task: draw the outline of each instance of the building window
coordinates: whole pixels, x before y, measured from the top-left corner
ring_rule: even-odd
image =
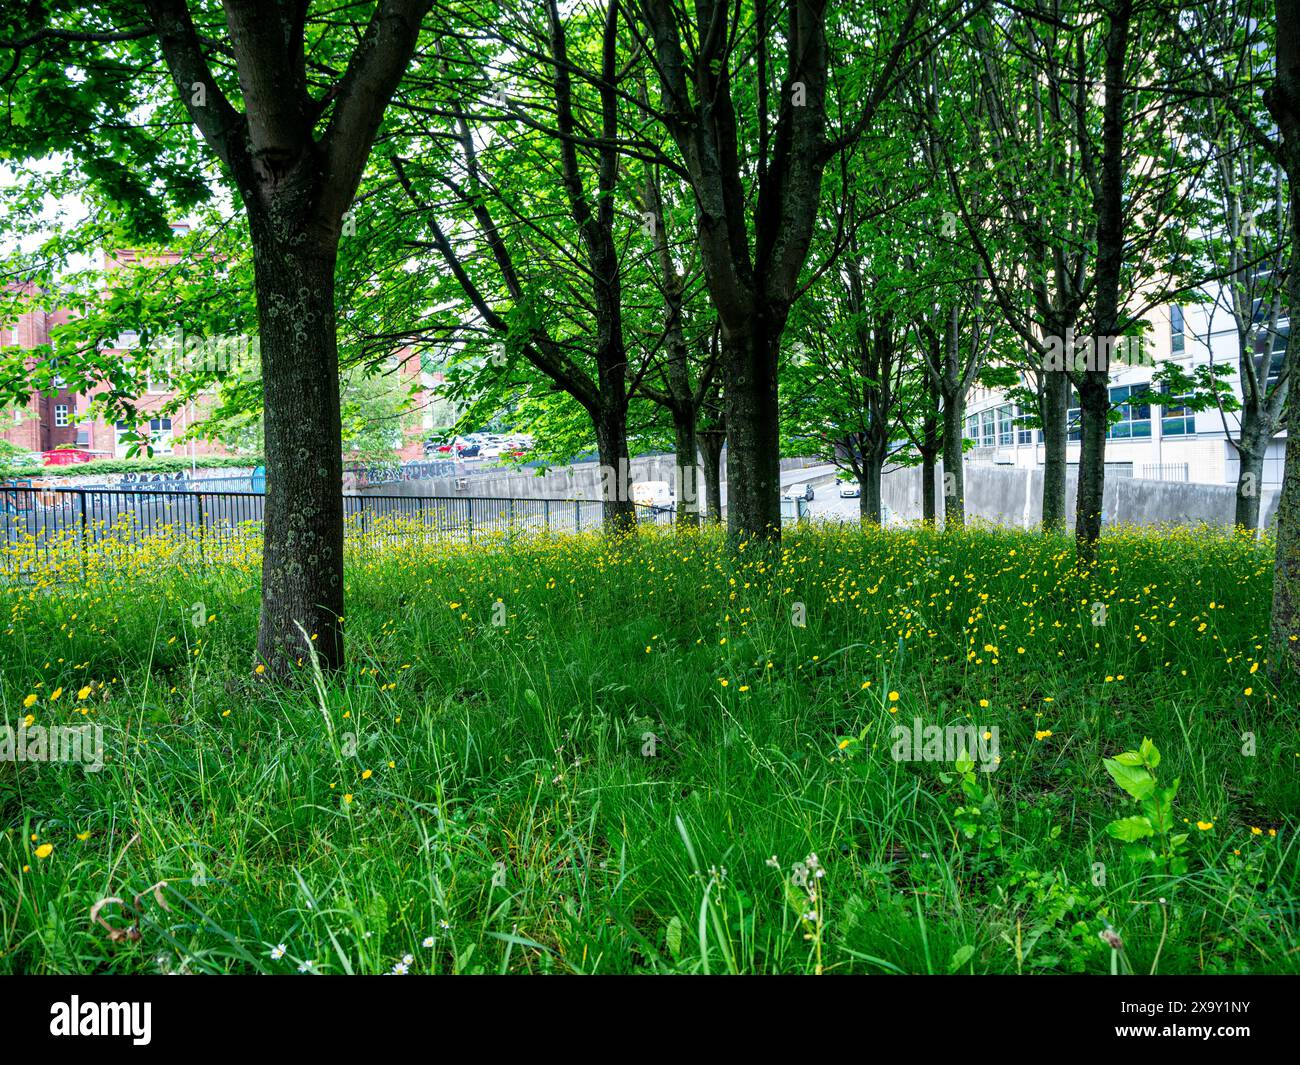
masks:
[[[1256,374],[1262,369],[1263,353],[1268,348],[1268,369],[1266,383],[1267,387],[1273,385],[1280,375],[1285,359],[1289,333],[1289,323],[1279,325],[1276,331],[1271,337],[1271,345],[1268,337],[1257,337],[1255,350],[1261,354],[1256,360]]]
[[[77,430],[76,444],[79,448],[89,448],[91,443],[90,432],[89,428],[82,427]]]
[[[995,411],[991,408],[982,412],[981,417],[981,446],[986,447],[993,447],[995,444]]]
[[[1183,310],[1180,305],[1171,305],[1170,312],[1171,336],[1171,352],[1175,355],[1181,354],[1185,351],[1184,320]]]
[[[979,440],[979,420],[977,415],[970,415],[966,418],[965,425],[965,436],[978,444]]]
[[[1070,400],[1070,405],[1067,410],[1068,442],[1081,442],[1081,412],[1079,396],[1076,390],[1071,387]]]
[[[149,445],[155,454],[171,454],[173,450],[173,441],[172,420],[167,417],[151,419],[148,424],[149,436]],[[116,452],[119,457],[124,456],[131,447],[140,443],[143,436],[143,430],[135,428],[129,422],[119,421],[116,425]]]
[[[1148,390],[1148,386],[1144,384],[1131,386],[1118,386],[1110,388],[1110,400],[1113,405],[1118,405],[1120,416],[1119,420],[1111,425],[1107,434],[1110,439],[1139,438],[1151,437],[1151,409],[1148,403],[1135,404],[1128,402],[1130,396],[1141,394]]]
[[[57,404],[54,408],[54,423],[56,427],[65,427],[69,425],[69,407],[65,404]]]
[[[1195,434],[1195,414],[1178,401],[1186,397],[1170,395],[1167,388],[1161,391],[1167,397],[1162,408],[1162,436],[1183,436]]]
[[[1034,430],[1029,428],[1025,428],[1023,422],[1028,415],[1023,409],[1017,406],[1015,409],[1015,415],[1017,427],[1017,443],[1020,445],[1032,445],[1034,441]]]
[[[1002,405],[997,410],[998,434],[997,440],[999,446],[1011,446],[1013,441],[1012,432],[1012,405]]]

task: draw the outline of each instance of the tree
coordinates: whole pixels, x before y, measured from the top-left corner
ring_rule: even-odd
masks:
[[[1271,624],[1271,644],[1273,668],[1278,674],[1300,673],[1300,398],[1300,390],[1291,390],[1286,407],[1287,436],[1285,466],[1277,523],[1277,542]],[[1277,19],[1275,80],[1266,93],[1265,100],[1281,134],[1281,162],[1287,174],[1292,249],[1300,247],[1300,0],[1276,0]],[[1293,262],[1288,274],[1287,307],[1300,307],[1300,274]],[[1287,339],[1286,362],[1290,375],[1294,375],[1300,362],[1300,343],[1293,329]]]
[[[145,0],[146,21],[134,6],[107,4],[100,14],[120,21],[119,28],[90,33],[44,22],[50,13],[34,7],[39,22],[8,42],[14,56],[11,76],[36,83],[61,62],[89,68],[87,96],[48,129],[19,145],[28,158],[73,143],[73,156],[113,202],[148,202],[150,167],[131,180],[122,147],[134,138],[127,116],[134,105],[159,103],[153,55],[141,45],[123,55],[117,44],[156,41],[177,96],[246,212],[252,250],[264,385],[268,492],[265,515],[261,615],[256,653],[274,676],[285,677],[296,660],[313,650],[324,668],[343,663],[343,519],[334,273],[344,215],[351,206],[387,105],[412,57],[429,0],[379,0],[365,25],[325,14],[310,22],[307,4],[286,1],[270,4],[228,0],[219,19],[206,5],[196,5],[199,23],[184,0]],[[96,148],[108,144],[102,156],[116,164],[107,180]],[[132,100],[130,70],[133,63],[143,87]],[[101,109],[116,119],[106,127],[96,122]],[[48,50],[55,43],[66,47],[62,57]]]
[[[819,210],[822,174],[830,160],[869,126],[908,49],[920,4],[914,1],[896,26],[892,9],[871,20],[889,43],[874,78],[852,78],[858,92],[857,113],[838,137],[827,136],[827,0],[790,0],[784,27],[769,24],[767,0],[758,0],[751,24],[740,0],[700,0],[691,8],[677,0],[640,0],[638,8],[661,84],[657,114],[673,138],[688,175],[696,205],[696,225],[705,276],[720,325],[728,449],[728,529],[733,538],[780,539],[778,355]],[[775,101],[770,98],[769,70],[775,41],[783,43],[784,64]],[[742,108],[755,116],[751,127],[742,126]]]

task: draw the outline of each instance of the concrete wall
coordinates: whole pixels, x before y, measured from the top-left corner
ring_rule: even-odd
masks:
[[[404,481],[364,488],[358,492],[362,495],[425,497],[462,496],[480,498],[601,499],[601,475],[599,465],[592,463],[552,469],[541,477],[531,470],[475,473],[460,479],[449,477]],[[661,480],[674,484],[676,477],[675,458],[671,455],[657,455],[633,459],[629,467],[630,482]]]
[[[1103,500],[1104,524],[1191,524],[1232,525],[1235,508],[1235,486],[1215,485],[1107,476]],[[1041,523],[1043,471],[1037,468],[968,464],[965,468],[966,517],[1029,529]],[[913,520],[922,517],[922,470],[918,467],[890,471],[883,477],[882,499],[900,520]],[[1261,520],[1266,528],[1275,522],[1279,492],[1265,488],[1261,501]],[[1078,476],[1073,470],[1067,476],[1067,522],[1072,529]],[[943,511],[942,472],[939,468],[936,493],[941,518]]]
[[[360,489],[357,494],[415,497],[463,496],[479,498],[601,499],[601,468],[593,462],[564,467],[556,467],[540,478],[533,470],[472,473],[463,478],[464,485],[459,488],[456,476],[389,483]],[[656,454],[635,458],[630,462],[629,477],[631,482],[661,480],[676,485],[676,460],[674,454]],[[787,458],[781,460],[781,472],[821,465],[823,460],[813,458]],[[702,502],[704,490],[703,474],[701,469],[697,475],[698,491]],[[722,480],[726,482],[726,454],[722,458]]]

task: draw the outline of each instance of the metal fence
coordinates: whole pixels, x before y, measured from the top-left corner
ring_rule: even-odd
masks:
[[[84,568],[92,546],[121,559],[146,546],[161,548],[171,561],[208,563],[258,545],[266,500],[265,493],[217,491],[17,487],[0,485],[0,576],[30,578],[57,570]],[[367,496],[344,495],[345,535],[350,545],[368,547],[443,539],[468,542],[491,536],[596,530],[603,524],[604,503],[590,500],[457,497]],[[672,521],[671,511],[637,505],[638,521],[662,524]]]
[[[1188,463],[1175,463],[1173,464],[1144,464],[1139,467],[1138,478],[1143,479],[1166,481],[1186,482],[1190,480]]]

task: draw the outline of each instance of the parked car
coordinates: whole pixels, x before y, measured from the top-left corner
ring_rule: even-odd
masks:
[[[815,497],[815,491],[812,483],[804,483],[802,484],[792,484],[785,489],[783,495],[789,498],[802,498],[811,502]]]
[[[481,449],[479,443],[470,443],[460,447],[458,454],[461,458],[468,458],[479,457]]]
[[[860,498],[860,486],[854,482],[842,482],[839,494],[841,498]]]

